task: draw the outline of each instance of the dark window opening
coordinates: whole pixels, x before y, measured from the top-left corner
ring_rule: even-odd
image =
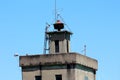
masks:
[[[41,66],[40,64],[39,69],[42,70],[42,65]]]
[[[35,76],[35,80],[42,80],[41,77],[42,76]]]
[[[67,64],[67,69],[71,69],[71,65],[69,64]]]
[[[55,42],[55,52],[59,52],[59,41],[57,39]]]
[[[55,75],[56,79],[57,80],[62,80],[62,75]]]
[[[76,64],[67,64],[67,69],[74,69],[76,66]]]
[[[96,74],[96,71],[94,69],[93,73]]]
[[[69,43],[67,39],[67,51],[69,54]]]

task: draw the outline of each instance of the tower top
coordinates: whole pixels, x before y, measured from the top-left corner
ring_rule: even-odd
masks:
[[[61,29],[64,29],[64,23],[63,23],[59,20],[58,19],[54,25],[54,29],[58,29],[56,30],[61,31]]]

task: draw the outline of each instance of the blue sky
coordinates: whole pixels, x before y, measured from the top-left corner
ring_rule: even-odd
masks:
[[[83,47],[86,43],[87,47],[87,56],[97,59],[99,63],[99,67],[97,73],[97,80],[117,80],[120,75],[119,73],[120,71],[120,62],[119,64],[120,58],[119,59],[120,53],[120,1],[118,0],[65,0],[57,0],[57,9],[58,13],[60,13],[66,23],[74,34],[71,37],[71,51],[74,52],[78,52],[82,54]],[[1,72],[0,76],[0,80],[6,80],[10,79],[11,80],[22,80],[21,74],[21,70],[19,66],[19,61],[18,57],[14,57],[14,54],[17,53],[20,55],[31,54],[41,54],[43,53],[44,31],[46,24],[46,22],[50,24],[53,24],[54,20],[54,0],[0,0],[0,53],[0,72]],[[51,30],[53,30],[52,25],[50,29]]]

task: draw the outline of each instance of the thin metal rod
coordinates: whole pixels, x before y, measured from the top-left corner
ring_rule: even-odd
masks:
[[[46,50],[50,50],[48,49],[47,48],[48,36],[47,37],[48,28],[51,26],[47,23],[46,22],[47,25],[45,29],[45,33],[44,44],[43,54],[46,54]]]
[[[56,6],[57,8],[57,4],[56,0],[55,1],[55,23],[57,19],[57,11]]]
[[[46,49],[47,41],[46,36],[47,38],[46,30],[47,32],[47,27],[45,28],[45,32],[44,43],[44,47],[43,54],[46,54]]]
[[[84,55],[86,55],[86,45],[84,45]]]

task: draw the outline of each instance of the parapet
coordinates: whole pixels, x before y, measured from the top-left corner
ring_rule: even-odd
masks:
[[[21,67],[32,66],[47,65],[63,64],[79,64],[96,70],[98,69],[98,64],[97,60],[94,59],[80,54],[78,53],[67,53],[69,54],[64,53],[60,53],[58,54],[46,54],[38,55],[34,55],[20,56],[20,65]]]

